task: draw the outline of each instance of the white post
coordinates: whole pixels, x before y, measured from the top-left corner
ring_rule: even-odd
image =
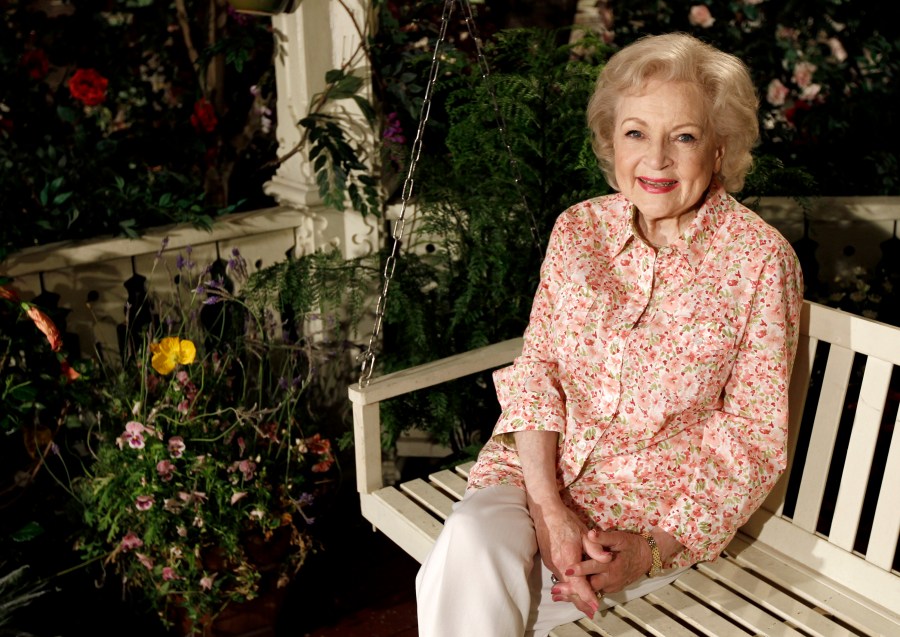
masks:
[[[345,67],[368,81],[360,94],[371,101],[372,96],[367,58],[361,49],[361,32],[365,32],[369,18],[369,3],[365,0],[302,0],[294,12],[272,17],[278,50],[276,55],[277,125],[276,134],[279,144],[279,157],[289,156],[264,188],[280,205],[296,209],[307,218],[303,227],[309,230],[297,234],[297,253],[306,253],[332,245],[339,245],[347,258],[370,253],[378,248],[379,224],[377,218],[366,218],[349,208],[338,210],[323,206],[312,166],[308,159],[308,148],[297,148],[303,134],[298,122],[308,115],[315,98],[326,88],[325,75],[330,70]],[[323,112],[334,112],[340,109],[354,118],[353,130],[347,132],[365,148],[363,162],[377,156],[376,140],[353,100],[342,100],[335,104],[329,104]]]

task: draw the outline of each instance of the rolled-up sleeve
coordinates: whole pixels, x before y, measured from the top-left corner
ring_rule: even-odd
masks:
[[[558,365],[553,354],[551,322],[560,289],[565,283],[567,269],[566,264],[575,222],[572,216],[564,214],[556,222],[548,244],[547,253],[541,268],[540,282],[533,303],[529,322],[524,335],[523,351],[511,365],[495,372],[493,378],[502,412],[494,429],[495,436],[526,430],[564,431],[566,420],[565,398],[560,383]]]

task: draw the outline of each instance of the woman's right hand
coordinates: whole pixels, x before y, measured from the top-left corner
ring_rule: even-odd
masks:
[[[571,582],[571,591],[564,595],[554,596],[554,601],[571,601],[582,612],[592,617],[599,605],[586,577],[568,577],[565,573],[572,565],[582,561],[583,549],[583,537],[587,532],[587,528],[574,512],[567,508],[561,498],[557,481],[557,454],[558,436],[556,432],[540,430],[527,430],[515,432],[515,441],[525,480],[529,511],[534,522],[537,541],[542,561],[561,582]]]
[[[568,509],[559,498],[557,503],[536,503],[529,499],[529,508],[534,522],[537,541],[542,561],[561,582],[567,582],[573,592],[568,594],[554,593],[553,597],[554,601],[569,601],[588,617],[593,617],[599,606],[597,599],[587,577],[582,576],[566,575],[566,570],[573,564],[583,560],[583,537],[588,531],[585,525],[575,513]]]

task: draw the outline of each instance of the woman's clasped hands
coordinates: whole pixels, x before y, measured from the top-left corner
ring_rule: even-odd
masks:
[[[648,571],[652,559],[646,540],[638,534],[624,531],[593,529],[589,531],[585,529],[579,535],[577,549],[570,542],[560,554],[565,554],[569,561],[557,569],[548,564],[558,580],[551,590],[553,600],[559,602],[570,602],[590,618],[599,610],[599,599],[606,593],[615,593],[644,576]]]

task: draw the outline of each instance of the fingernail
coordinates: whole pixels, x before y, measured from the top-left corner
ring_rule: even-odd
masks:
[[[593,612],[592,613],[591,617],[597,613],[599,609],[599,604],[593,603],[592,602],[591,607]]]
[[[555,595],[559,595],[560,593],[560,589],[559,591],[558,587],[554,587],[552,588],[551,589],[551,594]]]
[[[566,576],[570,576],[574,575],[574,570],[570,568],[571,569],[566,570],[565,573]]]
[[[559,602],[564,601],[562,597],[554,595],[551,599],[555,602]]]

